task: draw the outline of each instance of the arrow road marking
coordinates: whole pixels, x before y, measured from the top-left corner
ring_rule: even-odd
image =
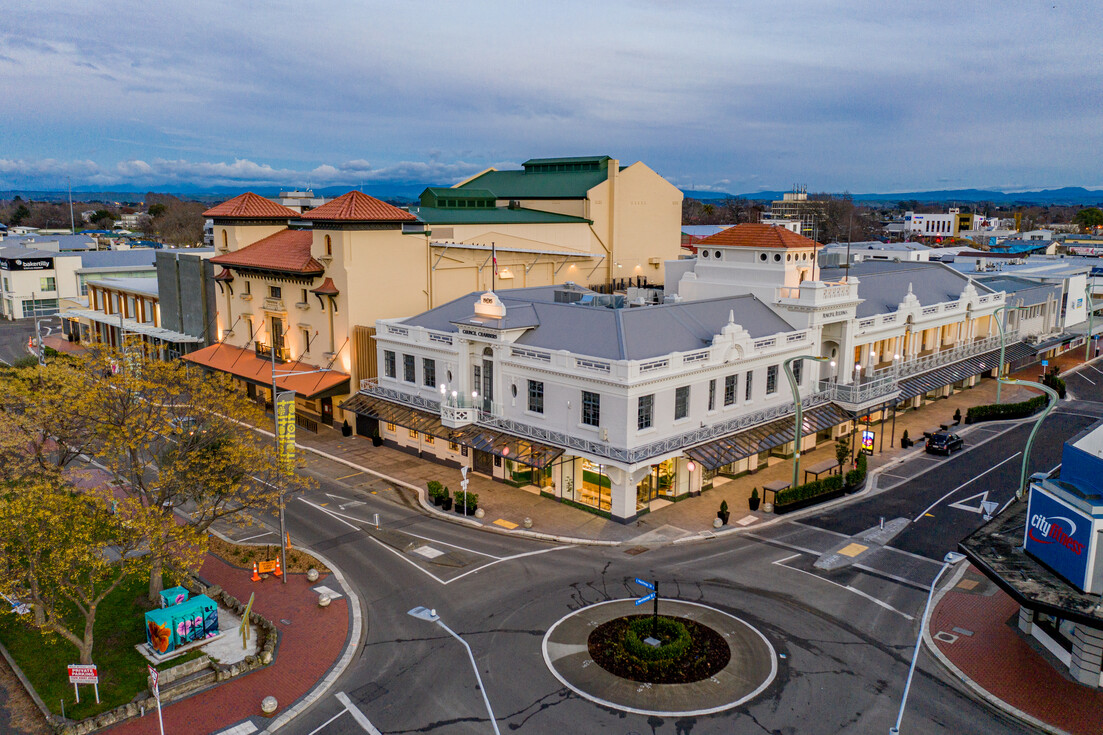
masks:
[[[926,508],[913,519],[913,523],[921,519],[944,500],[963,488],[1006,463],[1021,455],[1021,450],[1012,455],[950,491]]]
[[[376,729],[363,713],[353,704],[344,692],[338,692],[334,697],[342,704],[357,723],[370,735],[381,735],[380,731]]]
[[[988,501],[988,491],[984,491],[951,504],[948,507],[979,514],[984,513],[983,504]],[[967,505],[966,502],[979,498],[979,503],[975,506]]]

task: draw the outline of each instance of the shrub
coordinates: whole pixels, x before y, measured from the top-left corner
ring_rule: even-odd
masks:
[[[758,487],[754,487],[750,496],[752,500],[753,499],[758,499],[759,495],[757,488]]]
[[[780,491],[776,495],[775,501],[777,505],[784,505],[812,498],[828,493],[843,489],[843,477],[839,475],[830,475],[826,477]]]
[[[427,492],[430,499],[435,499],[439,497],[444,498],[442,482],[434,480],[427,481]]]
[[[726,500],[722,500],[721,504],[719,509],[721,513],[727,513],[729,509]]]
[[[1008,404],[990,404],[971,407],[967,410],[966,419],[970,423],[974,422],[1007,419],[1025,418],[1035,413],[1046,405],[1049,398],[1045,395],[1040,395],[1023,402]]]
[[[625,649],[630,655],[645,661],[651,661],[680,658],[692,642],[692,638],[684,625],[677,621],[661,616],[656,620],[650,617],[642,617],[631,621],[627,627],[624,643]],[[650,646],[643,640],[650,636],[656,627],[659,640],[665,642],[659,646]]]
[[[468,513],[473,513],[477,507],[478,499],[478,494],[470,492],[457,491],[454,496],[454,508],[462,512],[465,506]]]
[[[1042,382],[1045,385],[1057,391],[1060,398],[1064,399],[1066,395],[1066,385],[1064,380],[1058,376],[1055,368],[1054,370],[1044,376]]]

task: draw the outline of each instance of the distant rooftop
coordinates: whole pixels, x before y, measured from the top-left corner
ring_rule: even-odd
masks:
[[[158,278],[153,277],[117,278],[101,278],[91,282],[100,287],[151,296],[158,297]]]
[[[979,294],[994,293],[991,288],[946,265],[935,262],[920,262],[910,261],[898,262],[865,260],[851,265],[849,269],[835,268],[821,268],[820,278],[825,281],[839,281],[848,275],[858,278],[858,296],[864,300],[857,306],[856,317],[863,318],[896,311],[910,289],[923,306],[959,300],[963,290],[971,281]]]

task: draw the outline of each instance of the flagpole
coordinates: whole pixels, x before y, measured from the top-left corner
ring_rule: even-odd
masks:
[[[496,253],[496,249],[495,244],[492,240],[492,287],[491,291],[494,292],[496,289],[496,276],[497,270]]]

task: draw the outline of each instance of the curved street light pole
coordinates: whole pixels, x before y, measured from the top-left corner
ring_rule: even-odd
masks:
[[[999,329],[1000,337],[1000,354],[997,369],[997,387],[996,404],[1001,403],[1001,390],[1003,378],[1005,346],[1005,327],[1002,320],[997,317],[996,322]],[[1010,304],[1007,304],[994,310],[993,316],[997,315],[1002,311],[1006,312],[1009,309],[1017,308],[1017,306]],[[1007,317],[1005,312],[1004,317]]]
[[[1088,327],[1087,338],[1085,348],[1085,363],[1091,359],[1091,348],[1093,337],[1093,325],[1094,309],[1092,299],[1092,294],[1091,277],[1089,274],[1088,281],[1085,287],[1085,298],[1088,314]]]
[[[796,487],[798,483],[801,445],[801,435],[803,419],[802,403],[797,382],[792,370],[792,363],[798,360],[808,360],[816,362],[829,362],[831,358],[808,355],[801,355],[786,359],[783,363],[783,368],[789,382],[792,392],[795,409],[794,428],[794,449],[793,472],[791,487]]]
[[[1003,381],[1010,385],[1023,385],[1040,390],[1047,394],[1048,400],[1046,407],[1037,421],[1029,436],[1024,449],[1019,487],[1016,492],[1016,497],[1020,499],[1024,496],[1026,489],[1028,465],[1033,442],[1041,425],[1057,403],[1059,397],[1056,391],[1048,386],[1036,382],[1013,379]]]

